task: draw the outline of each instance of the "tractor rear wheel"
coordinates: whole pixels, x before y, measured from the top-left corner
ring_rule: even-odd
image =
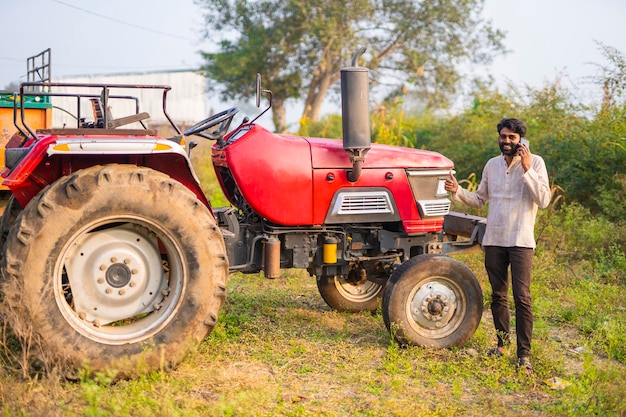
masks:
[[[326,303],[333,309],[337,311],[348,312],[375,311],[379,306],[382,293],[384,287],[373,282],[363,279],[357,282],[348,281],[342,276],[324,276],[317,277],[317,284],[319,292]]]
[[[458,260],[442,255],[419,255],[408,260],[395,270],[386,286],[382,302],[383,319],[387,328],[394,336],[397,342],[403,345],[428,346],[438,348],[445,348],[462,345],[473,335],[479,324],[482,316],[483,302],[482,290],[478,281],[470,269]]]
[[[47,367],[62,365],[69,373],[82,368],[92,371],[107,371],[119,378],[130,377],[160,369],[168,369],[177,364],[205,338],[215,325],[226,294],[228,266],[223,239],[212,215],[190,190],[164,174],[147,168],[123,165],[107,165],[88,168],[62,178],[44,190],[28,204],[9,234],[3,263],[4,281],[2,287],[5,313],[11,326],[25,346],[34,340],[37,359]]]

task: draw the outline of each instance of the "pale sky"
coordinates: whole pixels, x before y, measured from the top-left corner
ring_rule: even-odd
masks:
[[[512,52],[505,57],[497,59],[492,66],[492,72],[499,81],[510,80],[516,85],[528,84],[533,87],[541,87],[548,81],[554,81],[560,73],[568,76],[563,79],[578,87],[590,87],[585,78],[597,74],[597,67],[589,63],[607,65],[595,40],[616,49],[626,56],[626,0],[486,0],[484,13],[485,17],[491,18],[495,26],[506,31],[505,46]]]
[[[52,48],[52,76],[185,69],[198,67],[202,61],[197,51],[210,49],[210,42],[199,39],[202,27],[201,10],[190,0],[108,0],[104,1],[56,0],[0,0],[1,32],[5,38],[0,45],[0,90],[11,82],[25,81],[26,58],[48,48]],[[583,85],[583,77],[594,75],[597,69],[590,62],[606,64],[594,40],[600,41],[626,54],[626,0],[486,0],[485,17],[492,20],[495,26],[506,31],[505,45],[511,52],[507,57],[497,59],[489,71],[495,75],[500,86],[509,80],[518,85],[541,86],[563,73],[573,85]]]

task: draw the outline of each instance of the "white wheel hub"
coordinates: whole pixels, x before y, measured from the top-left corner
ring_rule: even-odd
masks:
[[[74,310],[80,319],[99,326],[134,317],[139,314],[158,310],[166,292],[167,285],[161,261],[157,239],[140,225],[125,225],[84,234],[75,240],[67,252],[64,263],[71,291]]]
[[[456,309],[457,298],[454,292],[447,286],[434,281],[422,286],[415,294],[410,305],[411,315],[416,322],[421,326],[427,329],[438,329],[448,324],[452,317]]]

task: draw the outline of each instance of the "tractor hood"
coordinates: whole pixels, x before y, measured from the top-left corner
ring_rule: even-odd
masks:
[[[429,169],[438,168],[451,169],[454,165],[451,160],[436,152],[381,144],[372,144],[371,149],[367,152],[363,165],[363,169],[382,168],[400,168]],[[299,137],[309,143],[311,151],[312,169],[348,169],[352,167],[349,156],[345,151],[341,140]]]

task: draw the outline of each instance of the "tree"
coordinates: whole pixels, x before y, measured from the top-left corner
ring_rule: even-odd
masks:
[[[623,54],[617,49],[596,41],[605,59],[609,61],[608,65],[594,64],[599,69],[599,74],[592,77],[592,82],[601,86],[603,94],[602,110],[607,111],[616,105],[626,89],[626,60]]]
[[[207,0],[195,0],[205,11],[206,26],[205,37],[210,40],[222,35],[219,52],[202,52],[206,62],[203,68],[207,76],[223,87],[222,94],[224,98],[245,97],[251,94],[251,82],[256,72],[262,73],[268,87],[274,94],[274,123],[278,131],[285,130],[284,107],[286,100],[304,97],[303,118],[317,122],[324,98],[340,77],[339,69],[349,65],[352,55],[362,46],[369,48],[361,64],[373,70],[370,75],[372,86],[393,90],[407,83],[428,106],[444,106],[457,90],[463,74],[462,65],[466,63],[488,64],[495,54],[503,52],[502,33],[480,18],[484,0]]]

